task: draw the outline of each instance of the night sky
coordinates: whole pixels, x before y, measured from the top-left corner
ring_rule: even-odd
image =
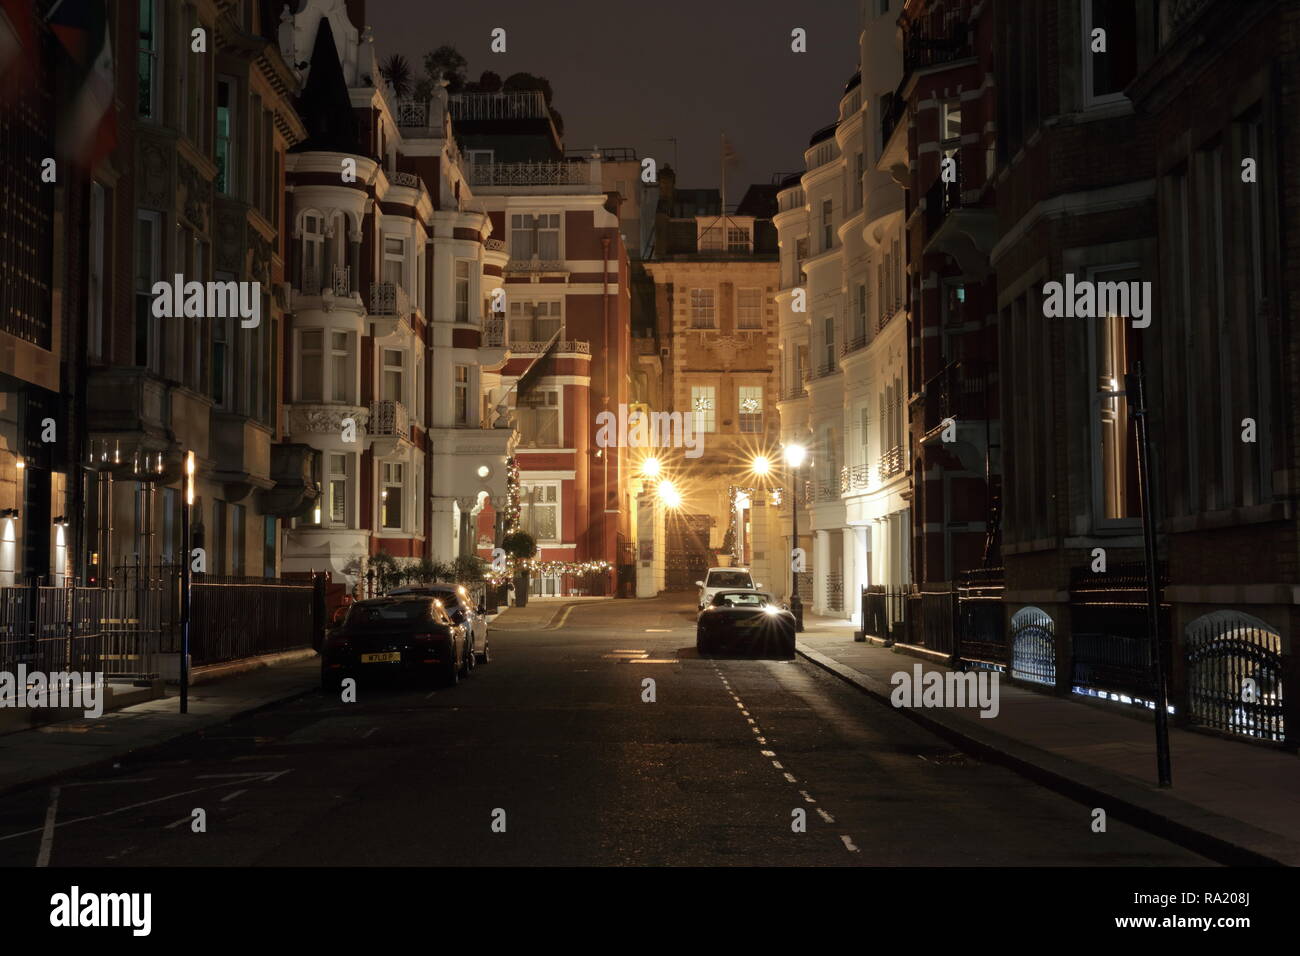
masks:
[[[769,181],[772,173],[802,170],[802,150],[813,132],[835,120],[839,95],[857,66],[858,0],[647,0],[641,4],[625,0],[498,0],[492,4],[432,2],[428,0],[367,0],[367,17],[374,30],[380,60],[394,52],[404,54],[419,75],[424,53],[443,43],[453,43],[469,62],[467,74],[471,79],[490,68],[504,78],[517,71],[547,76],[554,90],[554,105],[564,117],[566,147],[634,146],[639,154],[673,164],[673,144],[662,140],[677,137],[678,184],[685,187],[715,187],[720,184],[719,135],[724,128],[741,161],[728,172],[728,203],[738,202],[747,183]],[[807,30],[808,53],[791,53],[790,31],[797,26]],[[490,31],[498,26],[507,30],[507,53],[490,53]]]

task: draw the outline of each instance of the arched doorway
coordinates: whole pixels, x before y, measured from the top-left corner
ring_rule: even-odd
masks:
[[[1184,653],[1189,716],[1193,722],[1231,734],[1278,742],[1284,741],[1281,634],[1259,618],[1233,610],[1220,610],[1199,617],[1187,625]]]

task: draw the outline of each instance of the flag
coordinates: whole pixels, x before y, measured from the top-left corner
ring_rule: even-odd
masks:
[[[734,167],[740,165],[741,159],[733,146],[727,138],[725,131],[722,134],[722,161],[724,168]]]
[[[106,0],[57,0],[47,17],[49,27],[80,72],[79,82],[75,84],[70,107],[59,132],[61,153],[77,164],[92,167],[116,146],[116,116],[114,108],[114,74]]]

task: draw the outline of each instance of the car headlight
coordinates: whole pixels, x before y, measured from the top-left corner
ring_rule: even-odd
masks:
[[[779,608],[769,605],[765,605],[763,609],[765,614],[772,616],[778,616],[781,612]]]

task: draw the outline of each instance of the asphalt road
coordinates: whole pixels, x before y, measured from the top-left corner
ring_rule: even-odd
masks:
[[[576,606],[555,629],[507,630],[508,615],[492,633],[493,662],[454,688],[361,685],[358,702],[349,704],[318,691],[124,761],[115,769],[0,798],[0,864],[13,866],[374,865],[1199,865],[1203,857],[1111,819],[1105,834],[1092,832],[1090,809],[968,755],[805,661],[703,660],[695,656],[692,597]],[[191,828],[195,808],[206,814],[206,833]],[[806,830],[794,832],[795,811],[804,811]],[[644,701],[646,678],[654,681],[654,702]]]

